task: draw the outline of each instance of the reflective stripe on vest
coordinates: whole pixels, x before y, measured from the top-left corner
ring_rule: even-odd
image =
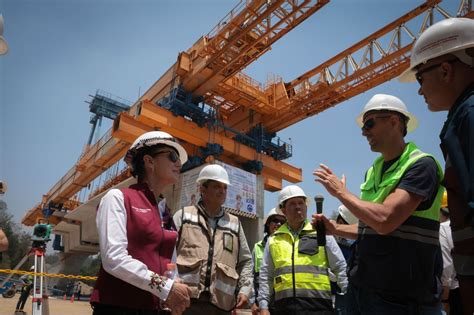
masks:
[[[218,278],[215,282],[215,288],[227,294],[232,296],[235,295],[236,287],[232,285],[224,283],[224,282],[219,279]]]
[[[200,269],[191,270],[191,271],[187,273],[181,273],[180,272],[179,277],[184,283],[189,284],[193,284],[198,285],[200,281]]]
[[[235,223],[231,222],[228,218],[227,216],[223,216],[222,218],[218,220],[218,227],[222,229],[227,229],[231,231],[237,235],[239,234],[239,226],[238,221]]]
[[[460,242],[469,239],[474,239],[474,229],[471,227],[467,227],[465,228],[460,230],[454,231],[452,231],[453,242]]]
[[[330,300],[331,298],[331,291],[329,290],[322,291],[322,290],[300,289],[295,289],[297,298],[298,297],[305,298],[317,298]],[[293,289],[287,289],[275,293],[275,300],[279,300],[285,298],[289,298],[293,297]]]
[[[239,234],[239,224],[234,222],[231,222],[228,217],[224,215],[223,217],[219,219],[217,224],[219,228],[224,229],[230,230],[232,232],[237,235]],[[192,213],[182,210],[184,211],[183,216],[183,222],[188,222],[197,224],[199,223],[199,219],[197,214]]]
[[[327,268],[323,267],[308,265],[304,265],[300,266],[294,266],[295,273],[310,273],[316,275],[320,274],[327,275]],[[275,269],[275,277],[281,275],[290,273],[291,274],[293,270],[293,266],[286,266]]]
[[[198,223],[198,216],[194,214],[188,212],[184,212],[183,217],[183,222],[186,221],[194,223]]]
[[[411,240],[429,244],[434,245],[439,245],[439,232],[434,230],[424,229],[418,227],[402,225],[388,235],[395,237],[403,239]],[[359,224],[358,233],[361,235],[380,235],[376,231],[361,222]]]
[[[319,247],[319,252],[312,255],[304,254],[298,252],[299,240],[306,234],[316,234],[310,223],[306,222],[301,232],[295,239],[289,229],[286,223],[270,237],[269,242],[271,256],[273,260],[275,269],[275,274],[273,279],[275,295],[275,301],[285,298],[291,297],[300,298],[318,298],[331,300],[330,283],[328,272],[328,262],[323,245]]]

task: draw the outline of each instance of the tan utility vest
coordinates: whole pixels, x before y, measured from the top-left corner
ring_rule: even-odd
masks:
[[[182,224],[180,229],[177,250],[177,263],[179,278],[192,289],[192,298],[198,298],[203,291],[209,291],[211,298],[211,303],[223,310],[230,311],[235,307],[237,288],[239,276],[235,268],[238,262],[240,244],[239,237],[240,224],[237,217],[226,212],[218,219],[215,231],[209,226],[207,216],[204,210],[199,206],[184,207],[182,215]]]

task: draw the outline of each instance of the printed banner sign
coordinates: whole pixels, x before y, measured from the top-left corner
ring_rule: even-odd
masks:
[[[217,161],[216,163],[224,167],[229,175],[229,179],[231,184],[228,188],[226,201],[224,206],[238,211],[242,211],[253,214],[256,214],[256,201],[257,189],[256,187],[257,179],[256,175],[230,165]],[[198,202],[200,197],[199,186],[196,182],[200,171],[205,165],[186,172],[181,175],[181,194],[179,209],[185,206],[194,205]]]

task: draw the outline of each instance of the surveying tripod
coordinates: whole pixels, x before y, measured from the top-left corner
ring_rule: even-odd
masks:
[[[46,244],[50,239],[50,233],[51,227],[47,224],[37,224],[34,229],[32,240],[32,247],[28,252],[13,269],[15,271],[22,267],[25,262],[34,254],[33,286],[32,289],[33,290],[32,303],[32,315],[43,315],[43,305],[45,301],[47,302],[47,281],[46,283],[47,278],[42,275],[46,272],[45,263],[45,259]],[[4,281],[0,285],[1,288],[6,282],[10,280],[13,275],[13,273],[6,277]],[[25,313],[22,311],[16,311],[15,314],[20,314]],[[49,313],[49,309],[45,312]]]
[[[45,271],[44,256],[45,252],[44,248],[31,248],[34,253],[34,269],[33,286],[32,309],[32,315],[43,315],[42,311],[43,305],[43,298],[47,296],[46,287],[47,289],[46,278],[42,275]],[[45,294],[43,296],[43,290]],[[38,272],[40,275],[38,276]]]

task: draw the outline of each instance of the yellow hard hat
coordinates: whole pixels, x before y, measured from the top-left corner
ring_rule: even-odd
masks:
[[[442,200],[441,203],[441,208],[448,208],[448,200],[447,191],[445,190],[443,194]]]

